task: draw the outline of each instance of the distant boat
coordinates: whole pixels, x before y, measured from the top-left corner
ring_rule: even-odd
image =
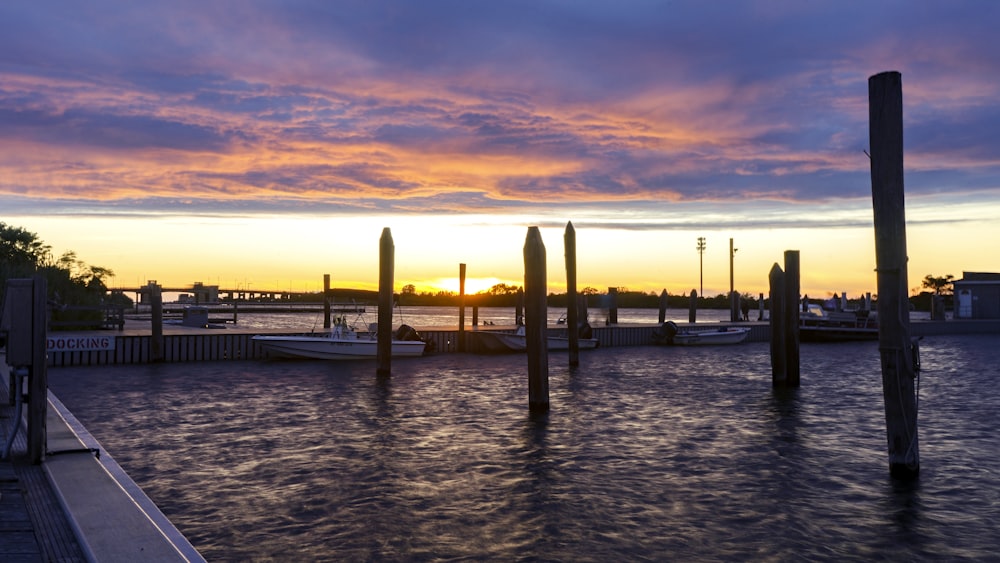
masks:
[[[500,353],[523,352],[527,350],[525,327],[520,325],[515,332],[485,331],[478,331],[474,332],[483,352],[490,353]],[[565,336],[547,336],[547,350],[569,350],[569,338]],[[578,340],[579,349],[593,349],[599,347],[599,341],[595,338],[585,338],[581,336]],[[589,333],[589,325],[584,325],[583,333]]]
[[[283,358],[337,360],[374,359],[377,355],[377,326],[371,325],[367,333],[359,333],[345,322],[338,322],[330,333],[315,335],[283,336],[273,335],[256,335],[251,339],[262,346],[271,356]],[[404,324],[400,326],[391,344],[391,357],[414,357],[423,355],[427,344],[412,327]]]
[[[697,330],[681,329],[672,321],[667,321],[654,331],[653,337],[654,343],[684,346],[719,345],[736,344],[743,342],[749,335],[750,327],[731,327],[727,326],[716,329]]]

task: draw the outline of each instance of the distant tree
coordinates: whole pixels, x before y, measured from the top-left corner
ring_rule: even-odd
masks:
[[[932,290],[935,295],[948,294],[952,293],[952,287],[954,276],[949,274],[944,276],[938,277],[931,275],[926,275],[922,282],[922,287]]]
[[[416,287],[412,284],[408,284],[403,286],[401,290],[401,294],[406,295],[416,295]]]
[[[503,283],[499,283],[494,285],[484,292],[486,294],[495,296],[512,295],[517,294],[520,287]]]
[[[587,286],[578,292],[583,295],[599,295],[601,292],[595,288]]]

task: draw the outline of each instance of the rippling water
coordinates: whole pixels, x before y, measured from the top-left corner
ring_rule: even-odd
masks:
[[[1000,396],[995,381],[1000,349],[995,336],[925,338],[920,396],[921,475],[914,484],[900,484],[889,478],[877,344],[803,345],[801,389],[789,392],[772,391],[767,343],[715,348],[609,348],[581,354],[581,366],[570,371],[561,355],[550,356],[551,413],[541,418],[528,415],[525,357],[450,355],[394,361],[391,380],[376,380],[373,362],[231,362],[118,367],[50,369],[50,385],[59,397],[209,560],[452,560],[457,559],[598,561],[621,560],[948,560],[993,558],[1000,547],[1000,439],[996,433]]]

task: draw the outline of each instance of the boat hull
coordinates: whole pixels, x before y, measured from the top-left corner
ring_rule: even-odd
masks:
[[[749,335],[750,329],[742,327],[730,327],[725,329],[687,332],[681,332],[673,336],[673,344],[680,346],[728,345],[742,343]]]
[[[259,344],[273,357],[296,359],[352,360],[377,358],[377,341],[361,339],[339,339],[321,336],[254,336],[253,341]],[[401,341],[393,340],[391,357],[416,357],[424,354],[426,343],[421,341]]]
[[[479,343],[481,351],[487,353],[508,353],[525,352],[527,348],[525,336],[520,334],[489,331],[480,331],[475,333]],[[569,337],[549,336],[547,340],[547,346],[549,350],[569,350]],[[599,343],[597,339],[578,338],[579,350],[598,348]]]

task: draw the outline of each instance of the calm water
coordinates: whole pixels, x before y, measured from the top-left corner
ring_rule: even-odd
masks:
[[[995,558],[1000,546],[1000,447],[996,366],[1000,365],[997,336],[925,338],[920,396],[921,476],[911,485],[889,479],[877,344],[803,345],[801,390],[783,393],[771,390],[767,343],[718,348],[611,348],[581,353],[581,367],[569,371],[562,356],[550,357],[551,413],[542,419],[529,417],[524,356],[482,357],[452,354],[394,362],[391,381],[376,381],[373,362],[230,362],[106,368],[56,368],[49,371],[52,389],[209,560],[727,560],[978,560]]]

